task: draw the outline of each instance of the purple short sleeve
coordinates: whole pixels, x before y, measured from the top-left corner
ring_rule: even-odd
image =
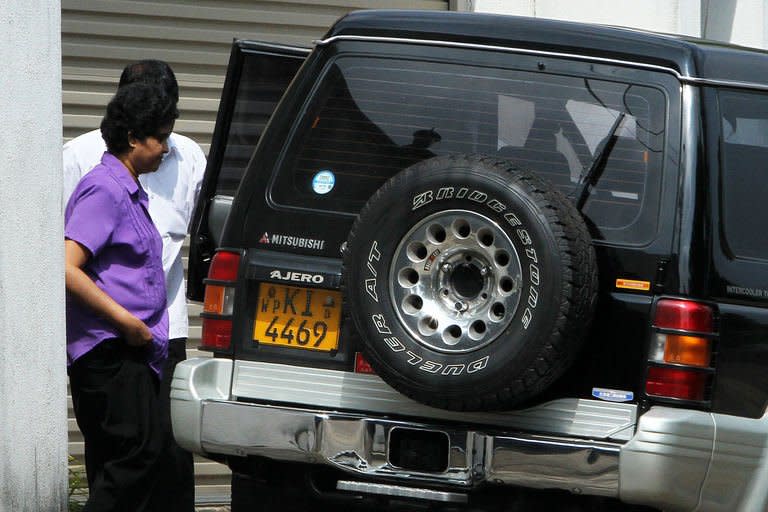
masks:
[[[119,190],[114,190],[110,187],[105,187],[103,182],[98,186],[93,183],[88,183],[88,178],[85,178],[75,191],[68,203],[65,214],[65,238],[78,242],[90,251],[92,257],[98,255],[102,248],[109,243],[120,215]]]

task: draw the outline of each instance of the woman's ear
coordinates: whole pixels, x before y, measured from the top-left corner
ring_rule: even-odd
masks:
[[[128,142],[131,149],[135,148],[137,143],[137,139],[134,137],[133,133],[129,131],[128,134]]]

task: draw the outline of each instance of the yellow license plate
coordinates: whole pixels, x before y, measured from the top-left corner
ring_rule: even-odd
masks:
[[[341,293],[337,291],[312,288],[304,288],[265,283],[260,283],[253,339],[262,344],[319,351],[331,351],[338,348],[341,305]]]

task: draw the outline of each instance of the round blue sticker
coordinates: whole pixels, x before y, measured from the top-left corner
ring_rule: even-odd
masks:
[[[335,184],[335,176],[333,172],[329,170],[320,170],[313,178],[312,183],[312,187],[315,193],[320,194],[325,194],[331,191]]]

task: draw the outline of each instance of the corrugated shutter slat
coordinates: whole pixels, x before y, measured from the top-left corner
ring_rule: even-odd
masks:
[[[98,126],[105,106],[114,91],[119,74],[126,63],[144,58],[158,58],[168,61],[174,69],[180,82],[181,99],[180,106],[181,116],[175,129],[193,138],[207,149],[214,123],[227,62],[233,38],[244,38],[309,47],[313,40],[322,36],[333,22],[350,10],[376,8],[429,9],[447,10],[448,0],[291,0],[269,1],[204,0],[196,2],[165,0],[155,2],[122,0],[62,0],[62,32],[64,116],[64,140]]]

